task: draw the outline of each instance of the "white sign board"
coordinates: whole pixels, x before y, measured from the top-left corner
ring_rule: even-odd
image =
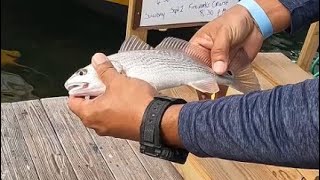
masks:
[[[140,26],[150,26],[163,25],[174,24],[191,23],[208,22],[216,18],[222,14],[226,10],[230,8],[236,4],[240,0],[142,0],[141,17],[140,22]]]

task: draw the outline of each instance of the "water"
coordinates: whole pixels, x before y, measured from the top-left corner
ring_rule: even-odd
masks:
[[[92,55],[97,51],[109,54],[117,52],[125,36],[125,24],[120,20],[114,17],[92,11],[86,7],[79,4],[76,0],[72,1],[64,1],[60,0],[50,1],[46,1],[34,0],[30,1],[8,0],[1,0],[1,49],[19,51],[21,55],[16,62],[35,69],[45,75],[39,74],[25,68],[14,66],[3,66],[3,58],[1,62],[2,77],[2,102],[27,100],[30,99],[68,95],[63,86],[64,82],[73,72],[89,63]],[[290,37],[285,34],[276,35],[264,43],[262,51],[273,51],[282,52],[294,61],[297,58],[307,31],[305,30],[294,37]],[[149,34],[149,44],[156,45],[165,37],[169,35],[185,39],[189,39],[197,29],[194,28],[186,28],[177,30],[170,30],[166,32],[151,31]]]

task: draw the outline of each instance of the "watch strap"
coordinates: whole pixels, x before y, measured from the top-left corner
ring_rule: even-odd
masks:
[[[140,128],[140,152],[147,155],[160,158],[179,163],[185,163],[188,153],[186,150],[167,147],[163,144],[161,136],[161,121],[165,112],[171,105],[176,104],[183,104],[187,102],[182,99],[171,98],[164,96],[159,97],[155,97],[146,108]]]

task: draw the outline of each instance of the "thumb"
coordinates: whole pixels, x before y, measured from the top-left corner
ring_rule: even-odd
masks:
[[[222,74],[226,72],[227,70],[228,65],[229,61],[229,58],[230,42],[231,44],[227,30],[221,29],[217,34],[215,40],[214,38],[213,46],[211,50],[211,54],[212,66],[213,70],[218,74]]]
[[[97,53],[93,55],[92,60],[92,64],[97,73],[99,77],[106,86],[108,86],[113,79],[118,75],[119,75],[115,68],[114,67],[108,59],[103,53]]]

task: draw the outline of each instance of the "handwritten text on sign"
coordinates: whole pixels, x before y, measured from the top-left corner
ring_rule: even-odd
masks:
[[[206,22],[210,21],[221,15],[225,11],[235,5],[239,0],[143,0],[142,7],[141,15],[140,26],[150,26],[172,24],[189,23]]]

